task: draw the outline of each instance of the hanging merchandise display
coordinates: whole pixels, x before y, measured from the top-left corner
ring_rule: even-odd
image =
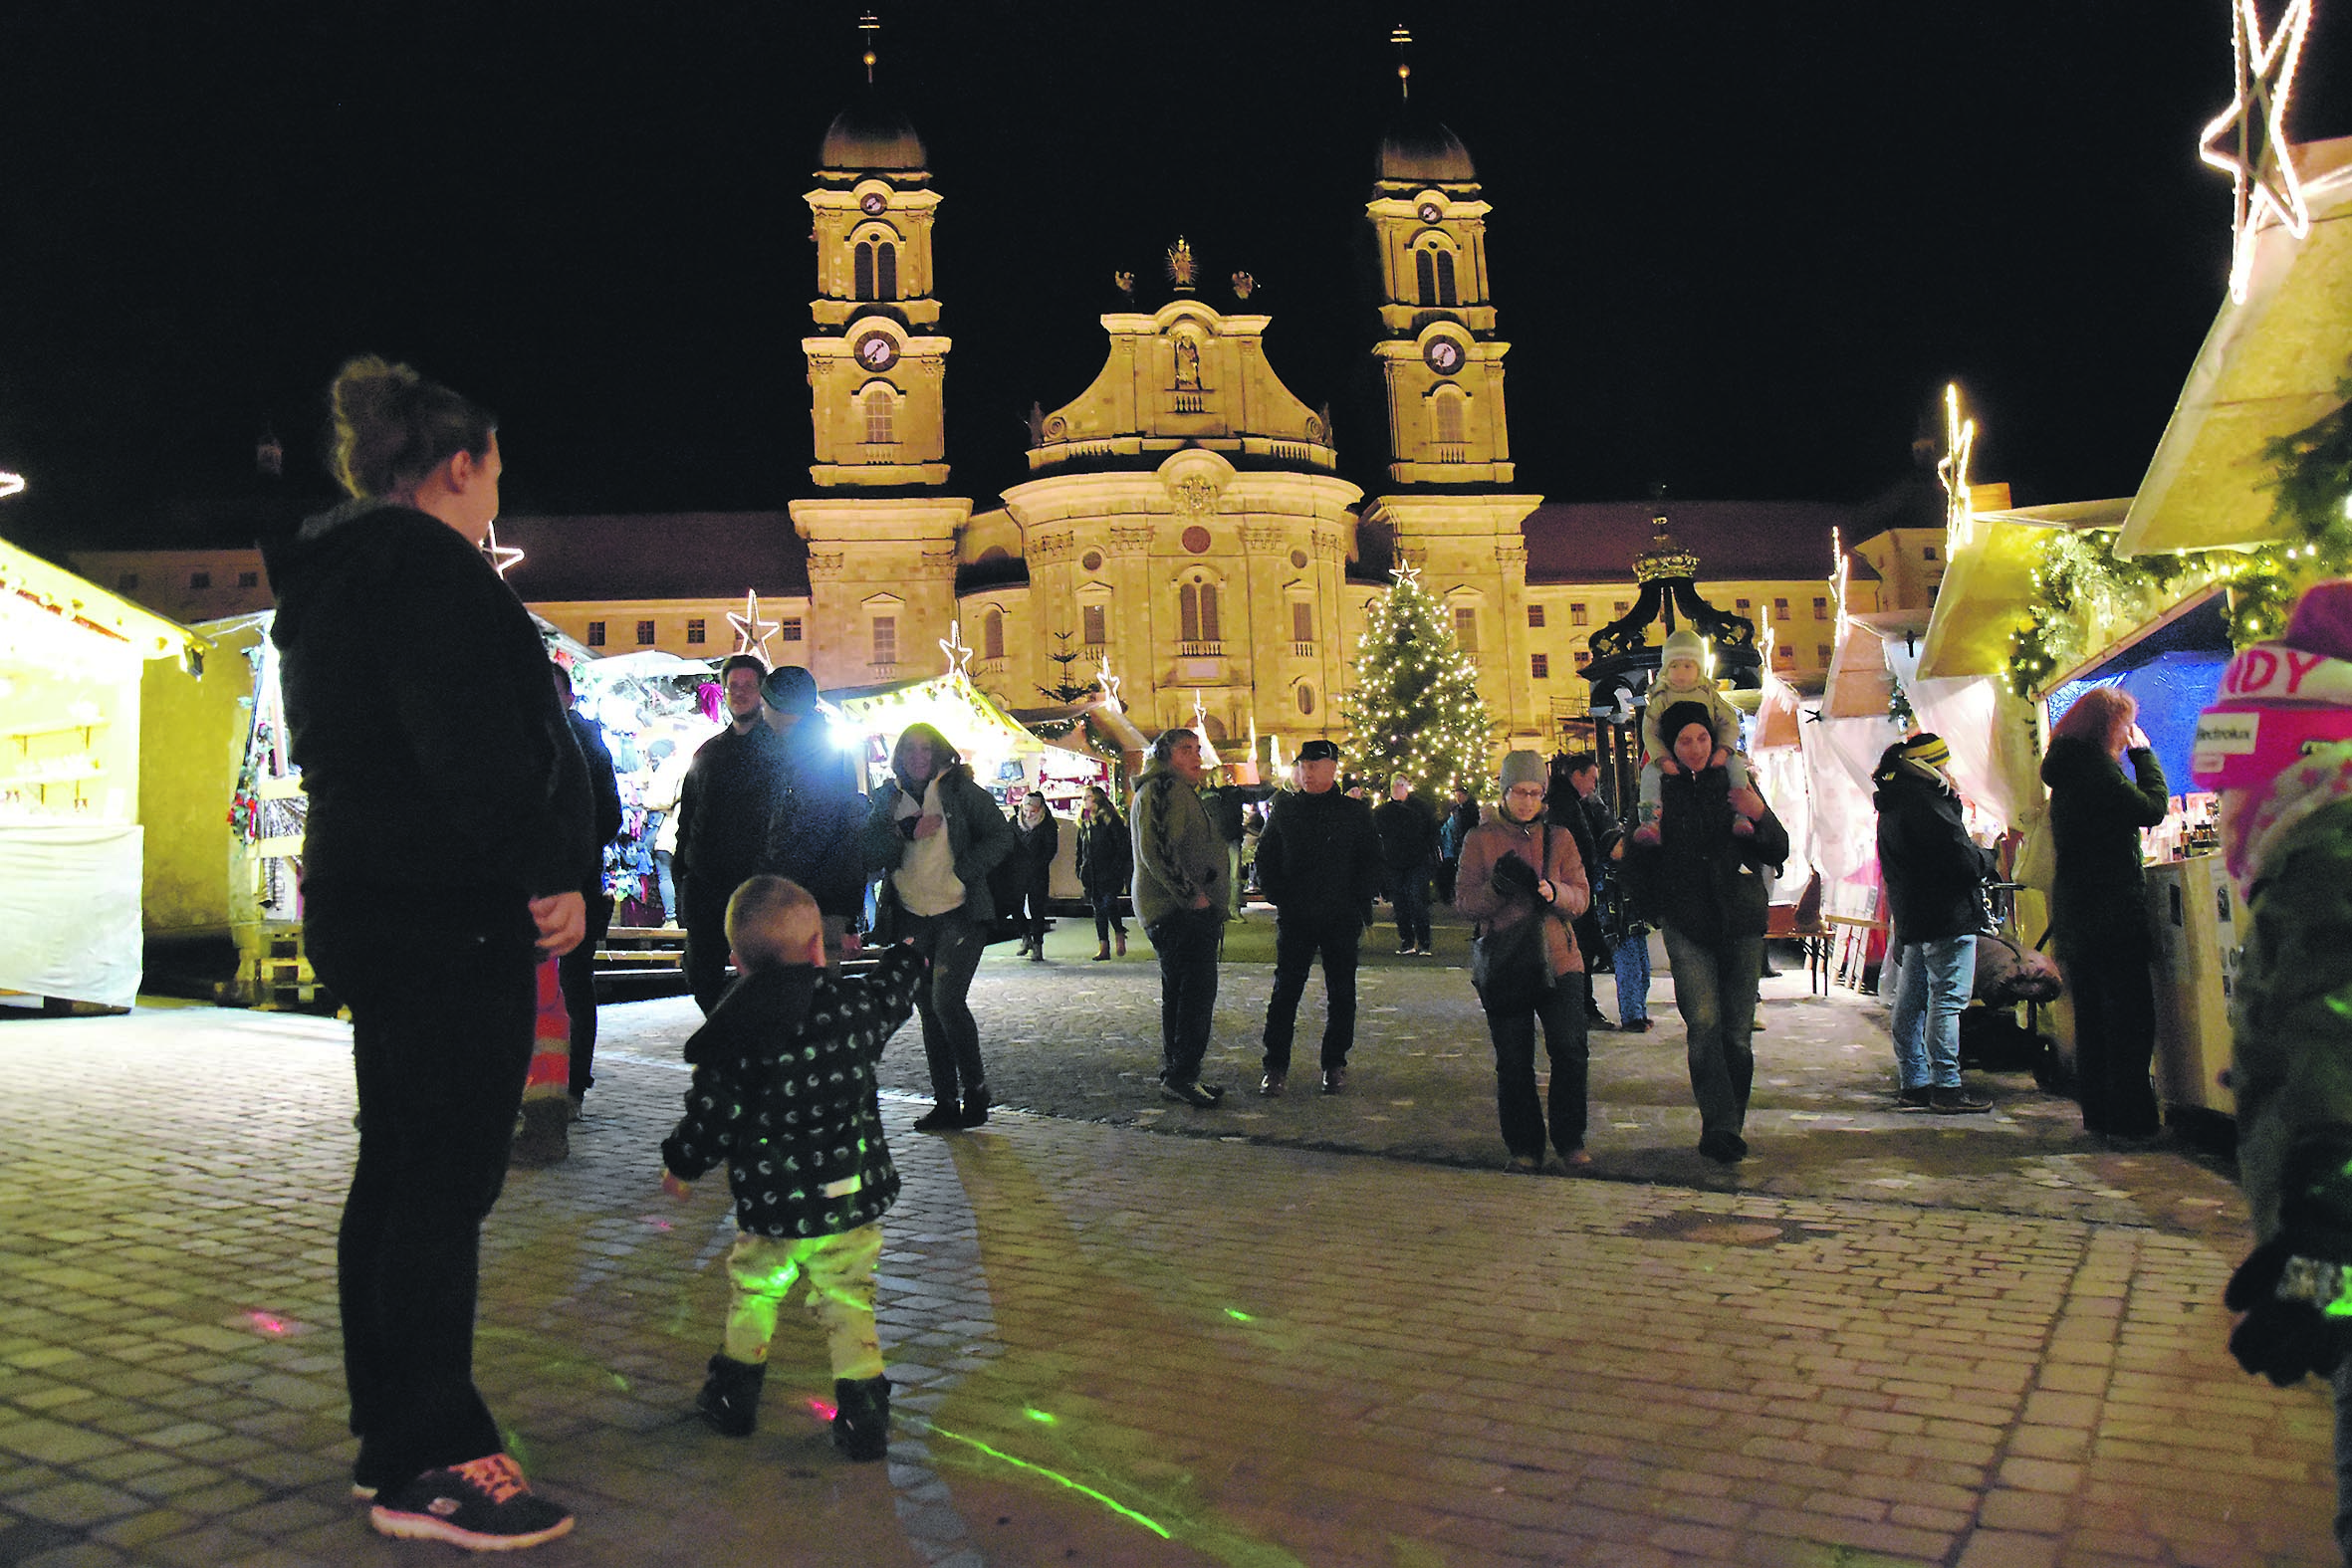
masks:
[[[722,727],[707,715],[699,693],[710,681],[712,665],[653,650],[570,661],[578,711],[597,725],[612,757],[623,816],[619,836],[604,849],[605,887],[615,900],[613,926],[624,929],[664,928],[675,921],[662,889],[657,853],[666,817],[675,810],[678,784],[695,752]]]

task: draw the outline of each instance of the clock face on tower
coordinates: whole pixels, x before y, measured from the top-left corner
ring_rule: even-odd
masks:
[[[1431,369],[1442,375],[1452,375],[1462,366],[1465,356],[1463,348],[1454,338],[1438,336],[1428,342],[1424,350],[1425,361]]]
[[[1437,224],[1442,216],[1442,209],[1434,202],[1423,202],[1418,209],[1418,216],[1424,224]]]
[[[886,207],[886,200],[882,193],[875,191],[870,191],[861,196],[859,205],[862,211],[869,216],[879,215]]]
[[[878,372],[888,370],[899,358],[899,348],[890,336],[880,332],[873,332],[859,338],[854,346],[854,355],[861,366],[868,370]]]

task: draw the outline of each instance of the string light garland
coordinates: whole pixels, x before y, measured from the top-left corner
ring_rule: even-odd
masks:
[[[1441,791],[1459,786],[1484,795],[1492,786],[1493,724],[1477,685],[1478,665],[1461,648],[1442,608],[1421,585],[1419,567],[1401,563],[1388,593],[1374,606],[1368,627],[1357,643],[1354,689],[1338,696],[1351,768],[1370,777],[1407,776],[1428,788]]]

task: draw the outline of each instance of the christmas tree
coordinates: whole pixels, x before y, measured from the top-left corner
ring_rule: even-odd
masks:
[[[1053,686],[1038,686],[1040,692],[1057,703],[1066,706],[1091,698],[1097,690],[1096,682],[1076,680],[1072,667],[1085,656],[1084,651],[1070,646],[1071,632],[1063,630],[1054,633],[1058,644],[1057,650],[1044,655],[1047,659],[1059,667],[1057,680]]]
[[[1441,792],[1459,784],[1483,796],[1492,789],[1492,723],[1478,690],[1476,665],[1460,648],[1440,605],[1419,585],[1417,568],[1400,567],[1386,598],[1377,605],[1356,652],[1356,689],[1342,695],[1340,707],[1349,731],[1348,750],[1351,767],[1369,776],[1409,778],[1418,788]]]

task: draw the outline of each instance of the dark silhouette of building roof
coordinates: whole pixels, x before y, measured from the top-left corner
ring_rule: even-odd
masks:
[[[821,167],[831,170],[876,171],[918,171],[927,169],[927,150],[908,117],[876,97],[870,91],[836,115],[826,130],[821,149]]]
[[[1522,524],[1528,551],[1528,579],[1530,584],[1632,581],[1634,558],[1652,547],[1654,517],[1663,509],[1675,543],[1700,557],[1699,581],[1827,579],[1833,567],[1831,528],[1843,528],[1851,545],[1852,508],[1842,505],[1806,502],[1672,501],[1661,508],[1645,500],[1616,503],[1545,503]]]
[[[807,549],[785,511],[502,517],[497,524],[499,545],[523,549],[526,558],[507,573],[508,582],[526,602],[741,597],[748,590],[775,596],[808,594]]]
[[[1466,146],[1449,127],[1432,117],[1407,108],[1401,109],[1385,132],[1377,153],[1376,174],[1379,181],[1420,185],[1472,184],[1478,181],[1475,166]]]

